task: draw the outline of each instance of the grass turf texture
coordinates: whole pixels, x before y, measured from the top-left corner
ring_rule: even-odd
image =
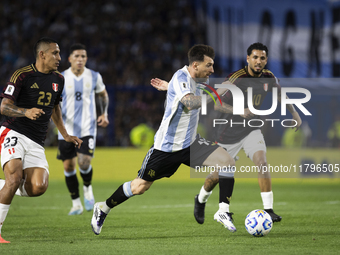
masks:
[[[234,213],[236,233],[231,233],[213,220],[213,215],[218,208],[218,189],[216,188],[206,207],[206,222],[202,225],[197,224],[193,216],[193,201],[204,180],[187,178],[188,167],[181,168],[174,178],[161,180],[154,183],[151,189],[142,196],[132,198],[112,211],[106,220],[102,232],[99,236],[94,235],[90,226],[92,212],[85,212],[79,216],[67,216],[71,203],[63,178],[61,163],[55,159],[56,149],[50,149],[46,151],[50,167],[50,184],[48,190],[43,196],[36,198],[27,198],[15,197],[2,230],[3,239],[10,240],[12,244],[0,244],[0,254],[161,254],[250,254],[338,254],[340,245],[340,198],[340,183],[338,179],[273,179],[273,188],[275,196],[275,211],[283,217],[282,222],[274,224],[272,231],[266,237],[256,238],[249,235],[244,228],[244,218],[253,209],[262,208],[260,193],[256,179],[236,179],[231,209]],[[93,164],[95,173],[93,186],[96,201],[105,200],[122,182],[134,178],[146,151],[132,150],[97,150]],[[124,155],[128,160],[124,169]]]

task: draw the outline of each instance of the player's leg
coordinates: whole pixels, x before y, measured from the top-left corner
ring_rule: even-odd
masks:
[[[234,178],[235,161],[228,152],[221,147],[220,147],[215,151],[204,161],[203,165],[212,165],[221,166],[222,171],[219,171],[219,187],[220,191],[219,202],[219,207],[218,211],[214,214],[214,220],[220,223],[231,232],[235,232],[236,229],[233,223],[232,215],[229,211],[229,204],[233,189],[233,184],[231,187],[229,180]]]
[[[58,140],[58,152],[57,159],[62,160],[66,185],[72,200],[72,206],[69,215],[77,215],[82,214],[83,210],[83,206],[82,206],[79,194],[79,184],[78,179],[76,173],[76,158],[77,154],[76,149],[74,145],[63,140]]]
[[[195,218],[197,222],[202,224],[204,221],[204,210],[205,204],[207,200],[211,194],[213,189],[219,181],[219,174],[216,170],[216,172],[209,174],[205,180],[205,182],[200,191],[199,195],[195,197],[195,208],[194,212]],[[221,197],[229,197],[225,201],[221,201],[221,207],[223,207],[226,212],[229,212],[229,207],[230,199],[232,195],[234,184],[234,179],[233,175],[230,177],[225,177],[222,181],[222,185],[220,188]],[[241,144],[218,144],[226,150],[231,157],[235,158],[241,148]]]
[[[247,139],[244,144],[244,149],[246,154],[253,162],[257,166],[259,170],[258,177],[258,181],[260,188],[261,192],[261,196],[264,208],[271,216],[273,221],[281,221],[282,217],[274,213],[273,208],[273,194],[272,189],[271,178],[270,173],[267,168],[266,147],[265,143],[264,138],[260,130],[255,130],[250,133],[247,137]]]
[[[3,187],[0,191],[0,243],[9,243],[1,237],[1,229],[5,220],[13,198],[15,193],[19,187],[23,178],[23,159],[25,159],[26,148],[27,146],[25,137],[18,133],[4,127],[0,127],[1,155],[1,165],[4,172],[5,177],[5,181]]]
[[[261,193],[261,196],[263,204],[265,211],[269,213],[273,221],[274,222],[278,222],[282,220],[282,217],[273,212],[273,194],[271,180],[270,172],[263,170],[267,168],[266,152],[261,150],[256,152],[253,157],[253,161],[255,165],[259,167],[258,180],[259,185]]]
[[[28,197],[36,197],[41,195],[45,193],[48,187],[49,181],[49,175],[48,171],[44,168],[38,167],[30,167],[32,168],[28,168],[24,169],[24,185],[22,185],[19,189],[21,193],[22,193],[24,197],[26,193]]]
[[[170,153],[165,152],[154,149],[152,146],[145,157],[141,168],[138,173],[138,177],[133,180],[120,185],[116,191],[104,202],[99,202],[94,205],[93,214],[91,225],[94,233],[98,235],[100,234],[104,221],[107,215],[111,210],[113,208],[119,205],[135,195],[140,195],[147,191],[155,180],[165,177],[169,177],[173,175],[184,160],[190,161],[190,149],[188,148],[178,152]]]
[[[18,158],[15,158],[10,160],[3,165],[4,173],[6,181],[3,187],[0,191],[0,243],[8,243],[8,241],[4,240],[1,236],[1,229],[6,218],[11,203],[15,193],[19,186],[23,177],[22,164],[22,160]]]
[[[84,203],[85,209],[88,211],[92,210],[95,202],[91,183],[92,183],[93,168],[91,164],[92,159],[95,147],[95,142],[93,136],[88,136],[86,137],[82,137],[83,142],[80,149],[77,149],[78,162],[80,174],[83,180]]]
[[[76,157],[71,158],[73,159],[67,159],[63,160],[63,164],[64,170],[65,180],[67,188],[71,197],[72,203],[72,207],[70,210],[69,215],[78,215],[82,214],[83,210],[83,207],[80,199],[79,188],[79,184],[76,172]]]

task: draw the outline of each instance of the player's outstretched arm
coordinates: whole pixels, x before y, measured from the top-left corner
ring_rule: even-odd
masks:
[[[292,114],[293,120],[297,121],[295,122],[297,123],[295,127],[291,127],[294,128],[295,128],[295,132],[298,131],[298,130],[302,123],[302,121],[298,113],[295,109],[294,105],[290,104],[287,104],[286,107],[287,110],[288,108],[288,111]],[[278,97],[278,101],[281,102],[281,90],[279,90]],[[294,121],[292,121],[292,125],[296,124],[295,123]],[[288,99],[289,99],[287,95],[286,97]]]
[[[105,127],[107,127],[109,123],[108,116],[108,112],[109,98],[106,89],[105,90],[97,94],[97,98],[100,109],[100,114],[97,119],[98,126]]]
[[[158,78],[153,78],[152,80],[151,78],[150,84],[155,88],[160,91],[167,91],[168,89],[168,82],[164,80],[162,80]]]
[[[1,103],[1,114],[6,116],[13,117],[26,117],[32,120],[36,120],[37,119],[43,114],[45,114],[45,113],[42,109],[36,108],[27,109],[25,108],[20,108],[15,105],[13,100],[7,98],[3,98],[2,102]]]
[[[61,110],[59,104],[57,105],[55,105],[53,109],[52,116],[51,116],[53,121],[61,134],[64,138],[66,142],[70,142],[75,144],[79,149],[83,141],[77,137],[75,136],[70,136],[67,132],[62,119]]]

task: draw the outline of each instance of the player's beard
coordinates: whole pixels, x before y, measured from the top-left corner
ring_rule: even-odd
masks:
[[[254,74],[259,75],[262,73],[263,69],[264,68],[260,69],[260,71],[256,71],[252,68],[250,68]]]

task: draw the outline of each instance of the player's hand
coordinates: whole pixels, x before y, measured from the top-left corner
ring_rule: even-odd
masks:
[[[168,89],[168,82],[167,82],[164,80],[158,79],[160,78],[153,78],[155,79],[151,79],[150,84],[155,88],[160,91],[167,91]]]
[[[295,132],[298,131],[298,130],[302,123],[302,121],[298,113],[299,112],[293,112],[292,115],[293,119],[296,121],[297,125],[294,127],[291,127],[294,129],[295,128]],[[295,123],[296,122],[292,121],[292,125],[295,125]]]
[[[64,137],[64,138],[66,142],[70,142],[74,144],[75,144],[76,147],[80,148],[82,143],[83,143],[83,141],[77,137],[75,136],[66,136],[68,137]]]
[[[239,115],[244,118],[249,119],[255,116],[249,109],[250,108],[245,108],[244,110],[244,114],[242,115]]]
[[[45,113],[42,109],[36,108],[30,108],[32,109],[27,109],[25,113],[25,117],[30,118],[28,119],[34,120],[38,119],[42,114],[46,114]]]
[[[104,128],[108,126],[109,122],[108,118],[106,114],[103,114],[99,116],[97,120],[98,126],[104,127]]]

